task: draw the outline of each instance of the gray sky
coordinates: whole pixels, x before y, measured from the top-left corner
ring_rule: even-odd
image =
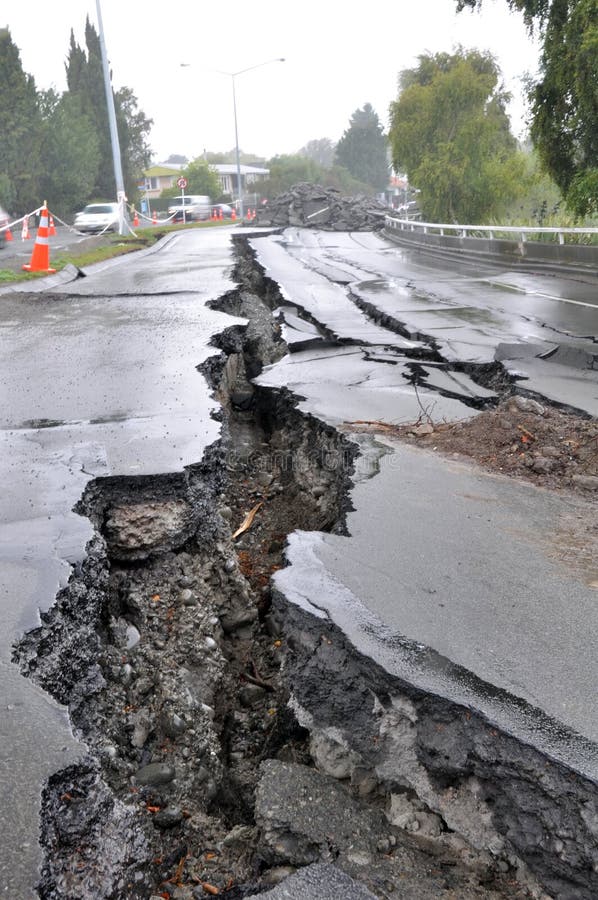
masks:
[[[482,12],[455,12],[455,0],[370,0],[358,3],[345,0],[302,0],[296,4],[277,0],[229,0],[221,4],[196,0],[101,0],[105,37],[116,89],[125,84],[135,92],[141,108],[154,122],[150,142],[157,161],[177,152],[194,158],[204,151],[227,151],[235,145],[231,77],[215,71],[235,72],[281,56],[285,63],[272,63],[235,77],[239,138],[241,150],[264,156],[295,152],[310,140],[326,137],[336,142],[348,126],[352,113],[369,101],[387,128],[389,103],[396,98],[397,76],[402,69],[415,66],[418,53],[452,51],[456,45],[492,51],[501,67],[507,88],[517,97],[510,110],[516,135],[524,130],[524,105],[521,99],[521,75],[537,70],[538,47],[529,39],[520,16],[509,12],[506,0],[484,0]],[[96,22],[96,0],[31,0],[18,4],[13,0],[0,15],[0,26],[8,25],[26,71],[35,77],[37,88],[66,88],[64,70],[71,27],[79,43],[83,45],[85,16]],[[183,69],[180,62],[193,64]]]

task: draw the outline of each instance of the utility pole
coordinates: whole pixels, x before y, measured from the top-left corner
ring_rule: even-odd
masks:
[[[125,209],[126,197],[124,187],[124,183],[114,101],[112,89],[108,59],[106,50],[100,4],[100,0],[96,0],[96,5],[100,46],[109,124],[112,150],[114,172],[116,185],[117,199],[119,210],[119,234],[123,235],[125,231]]]

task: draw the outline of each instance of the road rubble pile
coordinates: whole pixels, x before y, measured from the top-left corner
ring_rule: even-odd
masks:
[[[444,454],[450,453],[470,459],[493,471],[525,479],[548,489],[565,489],[591,497],[598,489],[598,425],[595,420],[572,412],[551,407],[530,397],[518,395],[502,399],[496,408],[484,411],[471,420],[456,423],[436,422],[425,413],[417,423],[398,425],[372,425],[374,431],[378,426],[382,432],[391,433]]]
[[[280,227],[292,226],[314,228],[331,231],[364,231],[381,230],[384,226],[384,217],[392,212],[389,207],[372,197],[362,195],[351,197],[344,196],[337,189],[327,188],[309,183],[299,183],[257,209],[252,225]]]
[[[52,777],[43,796],[41,831],[44,859],[39,895],[46,900],[196,899],[211,896],[346,900],[409,898],[588,900],[597,894],[598,791],[596,786],[495,729],[469,710],[401,683],[358,654],[335,625],[293,605],[271,585],[271,576],[285,566],[286,537],[297,528],[345,534],[355,460],[375,444],[375,437],[333,427],[297,409],[297,399],[287,391],[256,386],[251,379],[287,352],[273,313],[285,303],[277,287],[257,264],[246,236],[235,236],[237,288],[210,305],[247,320],[220,333],[213,357],[201,368],[221,405],[222,436],[198,464],[177,475],[136,478],[100,478],[90,483],[78,507],[96,529],[87,555],[36,630],[26,635],[14,652],[22,671],[68,707],[73,727],[90,749],[85,759]],[[480,448],[493,433],[506,439],[488,454],[497,461],[513,457],[513,471],[537,478],[560,477],[566,453],[577,454],[566,477],[594,475],[581,461],[597,433],[576,431],[565,414],[511,397],[453,430],[422,419],[395,436],[455,450],[457,439]],[[280,206],[281,214],[309,216],[310,206],[337,194],[296,188]],[[552,472],[539,472],[538,459],[554,460]],[[377,422],[360,430],[394,427]]]

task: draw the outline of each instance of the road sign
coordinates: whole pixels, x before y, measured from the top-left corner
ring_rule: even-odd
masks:
[[[179,177],[177,181],[177,185],[180,189],[184,189],[186,188],[188,183],[186,178],[181,176],[182,177]]]

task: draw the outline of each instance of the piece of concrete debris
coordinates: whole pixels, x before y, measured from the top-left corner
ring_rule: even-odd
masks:
[[[517,395],[512,400],[509,405],[523,412],[530,413],[541,416],[545,414],[546,410],[544,406],[532,399]]]
[[[154,551],[164,552],[182,544],[192,535],[194,524],[191,506],[184,500],[175,498],[144,502],[130,503],[115,503],[110,507],[106,520],[105,535],[112,554],[120,559],[145,559]]]
[[[408,433],[415,436],[424,436],[429,435],[434,433],[434,426],[430,423],[421,423],[410,428]]]
[[[377,854],[377,843],[388,826],[381,811],[361,806],[338,781],[303,765],[266,760],[260,768],[261,777],[256,794],[255,820],[261,831],[261,853],[265,861],[272,865],[285,864],[304,866],[316,862],[338,861],[365,865]]]
[[[266,893],[260,893],[259,897],[269,900],[341,900],[375,900],[375,895],[332,864],[314,864],[300,870]],[[258,896],[254,894],[249,899]]]
[[[308,183],[299,183],[258,209],[252,225],[267,226],[294,226],[333,231],[365,231],[383,229],[385,217],[393,211],[373,197],[362,195],[350,197],[342,196],[338,190]]]

